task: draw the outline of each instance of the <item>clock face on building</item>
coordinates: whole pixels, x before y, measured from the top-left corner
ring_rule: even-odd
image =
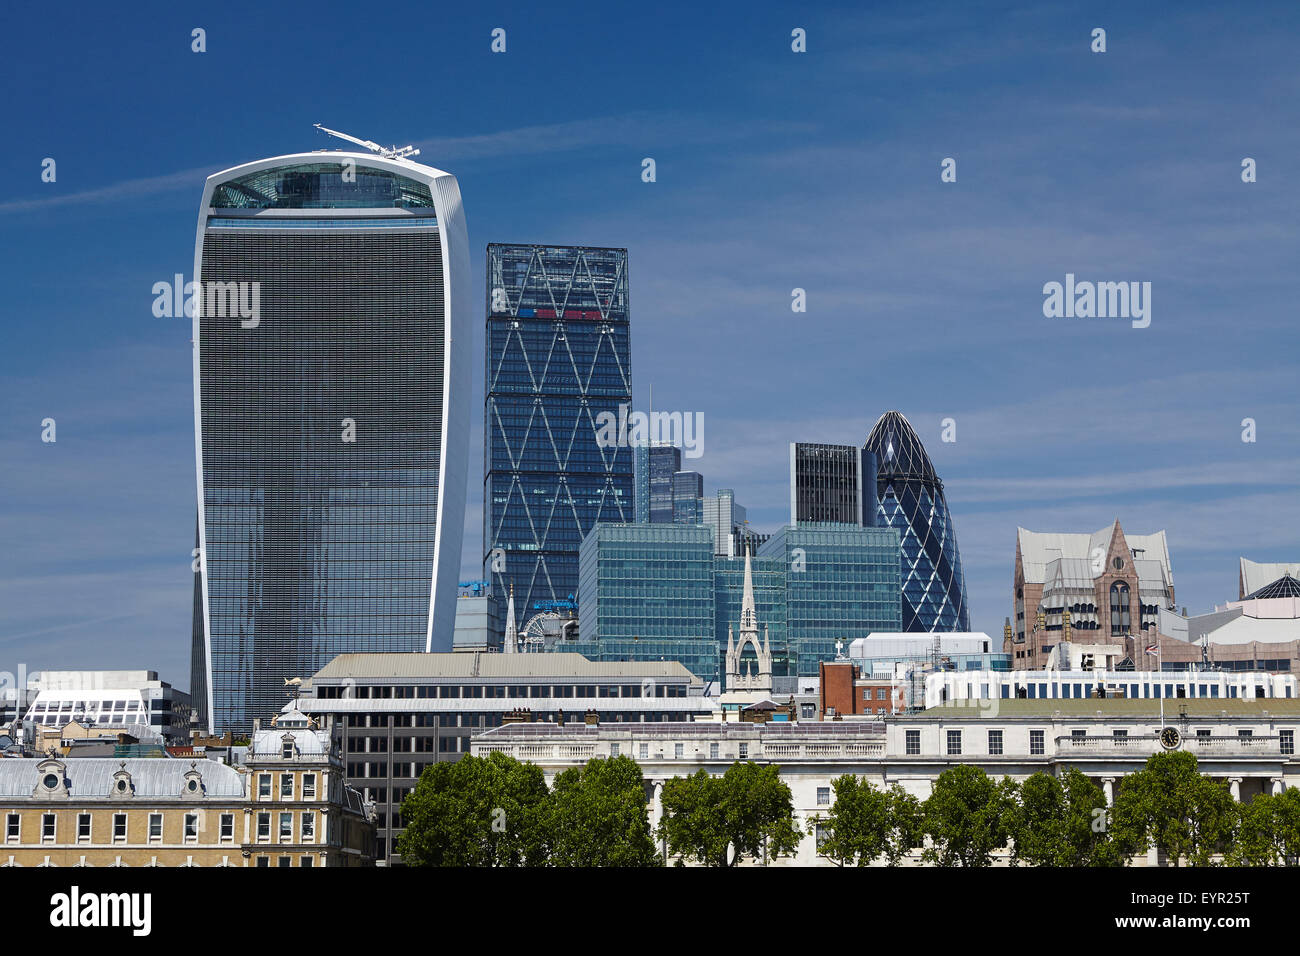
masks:
[[[1180,741],[1180,736],[1178,730],[1173,727],[1165,727],[1160,734],[1160,742],[1165,749],[1172,750],[1178,748]]]

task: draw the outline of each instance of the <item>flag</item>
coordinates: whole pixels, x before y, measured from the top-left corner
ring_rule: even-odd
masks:
[[[1147,654],[1155,655],[1158,651],[1158,643],[1153,643],[1146,646],[1145,650]]]

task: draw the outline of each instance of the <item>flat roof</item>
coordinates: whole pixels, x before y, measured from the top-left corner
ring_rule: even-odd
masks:
[[[952,703],[930,708],[902,719],[933,717],[952,718],[966,716],[975,719],[993,719],[1005,717],[1050,717],[1058,714],[1063,717],[1086,717],[1100,714],[1104,717],[1138,717],[1159,716],[1161,700],[1154,698],[1090,698],[1086,699],[972,699],[965,704]],[[1300,716],[1300,698],[1215,699],[1167,698],[1164,703],[1165,718],[1176,717],[1184,710],[1189,716],[1202,717],[1228,716],[1233,717]]]
[[[637,682],[646,678],[664,678],[698,684],[703,682],[678,661],[595,662],[578,653],[564,652],[532,654],[515,654],[472,652],[438,652],[434,653],[350,653],[338,655],[314,675],[313,680],[432,678],[542,678],[553,681],[599,678]]]

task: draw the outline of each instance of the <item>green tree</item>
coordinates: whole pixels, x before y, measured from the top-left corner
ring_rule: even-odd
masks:
[[[607,759],[591,759],[584,767],[568,769],[557,776],[551,792],[548,824],[551,866],[609,866],[628,867],[661,865],[647,817],[647,800],[642,773],[638,764],[625,755]]]
[[[1117,866],[1122,862],[1109,836],[1104,792],[1076,768],[1069,768],[1062,780],[1042,772],[1033,774],[1019,785],[1016,800],[1008,812],[1007,828],[1013,843],[1012,863],[1052,866]]]
[[[1124,778],[1112,809],[1110,831],[1117,848],[1126,858],[1146,851],[1153,846],[1166,855],[1172,865],[1211,865],[1213,855],[1226,849],[1238,820],[1237,808],[1226,786],[1200,774],[1195,756],[1183,750],[1152,754],[1145,768]]]
[[[809,834],[815,834],[820,825],[824,835],[818,851],[839,865],[865,866],[883,857],[890,865],[896,865],[909,850],[920,842],[918,801],[896,784],[888,789],[875,788],[866,780],[847,773],[831,782],[836,797],[828,815],[809,821]]]
[[[801,838],[794,822],[792,793],[779,776],[779,766],[736,762],[720,777],[712,777],[703,769],[691,776],[667,781],[662,792],[663,817],[658,831],[674,855],[710,866],[733,866],[746,857],[764,859],[793,854]]]
[[[1289,789],[1278,795],[1258,795],[1251,802],[1238,806],[1238,825],[1226,857],[1226,862],[1235,866],[1264,866],[1283,865],[1294,866],[1300,854],[1300,790]]]
[[[923,860],[942,866],[991,866],[993,852],[1007,844],[1010,813],[1015,801],[1016,786],[1008,777],[996,783],[980,768],[963,764],[944,770],[936,780],[931,795],[922,804],[922,829],[932,842],[923,852]]]
[[[484,757],[466,756],[455,762],[439,762],[427,767],[414,790],[403,801],[402,814],[406,829],[398,839],[396,849],[406,865],[471,867],[544,865],[547,853],[545,834],[548,793],[541,769],[495,751]]]

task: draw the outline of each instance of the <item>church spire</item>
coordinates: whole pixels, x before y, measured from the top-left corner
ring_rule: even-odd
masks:
[[[503,653],[514,654],[518,649],[518,643],[513,594],[513,584],[510,584],[504,646]]]
[[[752,632],[756,637],[758,628],[754,599],[751,561],[752,547],[747,543],[746,548],[743,587],[742,607],[739,630],[742,644],[745,636]]]

